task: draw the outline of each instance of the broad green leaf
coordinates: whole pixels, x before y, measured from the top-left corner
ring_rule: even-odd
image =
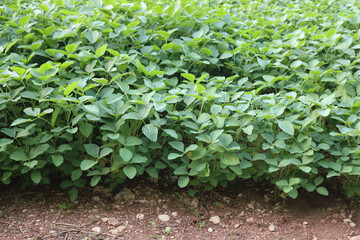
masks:
[[[100,32],[96,31],[88,31],[85,35],[85,36],[89,41],[89,42],[93,44],[94,43],[98,40],[100,36]],[[101,0],[94,0],[92,1],[97,1],[97,2]]]
[[[31,121],[31,119],[18,118],[17,120],[16,118],[16,120],[12,122],[11,126],[15,126],[23,123]]]
[[[326,188],[322,187],[317,187],[316,190],[320,195],[328,196],[329,194],[328,190]]]
[[[290,135],[294,135],[294,128],[291,122],[286,120],[279,120],[278,122],[278,126],[281,127],[279,128],[288,134]]]
[[[90,160],[83,160],[80,165],[80,169],[84,171],[85,171],[91,168],[98,163],[96,162],[98,161]]]
[[[97,175],[98,176],[93,176],[91,180],[90,184],[92,187],[96,186],[99,182],[101,178],[101,176]]]
[[[102,148],[99,154],[99,158],[102,158],[108,155],[113,152],[113,149],[112,149],[108,147],[104,147],[106,148]]]
[[[147,124],[143,126],[142,129],[143,134],[150,140],[154,142],[156,142],[158,137],[158,127],[153,124]]]
[[[49,145],[47,144],[41,144],[43,145],[38,145],[30,149],[29,155],[30,159],[33,159],[42,154],[49,148]]]
[[[136,168],[129,166],[127,166],[123,168],[123,171],[125,174],[129,179],[133,179],[136,175],[137,171]]]
[[[129,150],[125,148],[121,148],[119,152],[120,155],[122,159],[126,162],[130,161],[133,156],[133,153]]]
[[[178,139],[178,136],[175,130],[171,129],[164,129],[165,132],[172,137],[176,139]]]
[[[70,84],[66,87],[64,91],[64,95],[67,96],[76,88],[80,81],[75,81],[77,82],[74,82]]]
[[[158,178],[158,172],[155,168],[151,167],[150,168],[146,168],[146,170],[145,170],[150,176],[150,177],[154,178]]]
[[[187,176],[182,176],[180,177],[179,177],[178,181],[178,185],[180,188],[184,188],[185,187],[189,184],[190,180],[191,179]]]
[[[71,176],[71,180],[74,181],[75,181],[80,178],[83,172],[81,169],[76,169],[72,171]]]
[[[5,138],[1,138],[0,141],[0,147],[2,147],[10,144],[14,142],[13,141],[12,139]]]
[[[229,134],[222,134],[219,138],[219,145],[225,148],[226,148],[232,143],[233,139],[231,135]]]
[[[78,195],[78,189],[75,187],[74,187],[68,191],[69,197],[71,201],[72,202],[73,202],[77,199]]]
[[[95,54],[98,58],[105,54],[107,48],[107,44],[105,44],[103,45],[96,50]]]
[[[233,56],[233,54],[229,52],[227,52],[223,53],[220,57],[220,59],[225,59],[229,58]]]
[[[196,77],[192,74],[186,73],[182,73],[181,76],[192,82],[194,82],[195,78]]]
[[[40,183],[40,182],[42,178],[41,172],[37,170],[33,171],[32,170],[31,177],[32,181],[36,184]]]
[[[78,45],[76,44],[70,44],[66,46],[65,49],[69,54],[73,54],[73,52],[77,49]]]
[[[168,143],[173,147],[171,148],[173,148],[181,152],[184,152],[184,144],[182,142],[178,141],[172,141]]]
[[[129,136],[131,137],[126,138],[125,145],[128,146],[135,146],[140,145],[142,144],[142,140],[140,138],[133,136]]]
[[[239,159],[237,155],[233,153],[223,153],[221,157],[221,162],[226,165],[236,165],[240,163]]]
[[[99,156],[100,148],[95,144],[84,144],[85,149],[87,153],[91,156],[95,158],[98,158]]]
[[[28,157],[23,150],[18,150],[14,152],[10,155],[10,158],[16,161],[25,161],[29,159]]]
[[[82,123],[78,125],[80,125],[80,129],[79,127],[81,133],[85,136],[84,137],[88,138],[91,134],[93,131],[93,125],[89,123]]]
[[[64,161],[64,159],[62,155],[53,155],[51,156],[52,160],[52,161],[56,167],[60,166]]]
[[[329,29],[327,32],[326,32],[324,36],[327,38],[331,38],[336,32],[336,29],[334,28]]]
[[[28,14],[27,15],[19,19],[19,24],[22,28],[23,27],[27,24],[28,24],[31,18],[31,16],[32,15]]]

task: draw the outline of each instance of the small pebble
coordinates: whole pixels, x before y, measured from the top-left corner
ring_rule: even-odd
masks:
[[[178,213],[177,212],[173,212],[170,214],[174,217],[177,217]]]
[[[101,228],[99,227],[94,227],[91,229],[93,232],[100,233],[101,232]]]
[[[272,233],[273,232],[275,231],[275,227],[272,223],[269,227],[269,229]]]
[[[210,226],[210,228],[208,228],[208,232],[211,232],[209,233],[213,232],[213,230]]]
[[[249,217],[251,218],[247,218],[246,221],[248,223],[254,223],[255,221],[253,217]]]
[[[214,216],[212,217],[208,220],[214,224],[219,224],[220,222],[220,217],[218,216]]]
[[[348,225],[352,228],[355,228],[356,226],[356,224],[352,222]]]
[[[170,220],[170,216],[169,216],[165,214],[163,215],[159,215],[158,217],[160,221],[166,222]]]

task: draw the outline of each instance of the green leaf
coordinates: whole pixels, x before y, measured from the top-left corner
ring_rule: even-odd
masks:
[[[72,202],[73,202],[77,199],[78,195],[78,189],[75,187],[74,187],[68,191],[69,197],[71,201]]]
[[[299,178],[290,178],[289,182],[289,186],[293,186],[300,183],[301,179]]]
[[[90,185],[93,187],[97,185],[99,182],[101,178],[101,176],[99,175],[95,176],[92,177]]]
[[[91,134],[93,131],[93,125],[89,123],[82,123],[78,125],[80,125],[80,129],[79,127],[81,133],[85,136],[84,137],[88,138]]]
[[[184,144],[182,142],[178,141],[172,141],[168,143],[175,149],[181,152],[184,152]]]
[[[154,178],[158,178],[158,173],[157,169],[156,169],[152,167],[148,168],[147,167],[145,171],[149,174],[150,177]]]
[[[10,155],[10,158],[16,161],[25,161],[29,159],[23,150],[18,150],[14,152]]]
[[[196,77],[192,74],[186,73],[182,73],[181,76],[192,82],[194,82],[195,78]]]
[[[183,154],[174,153],[170,153],[168,156],[168,159],[171,160],[178,158],[183,156]]]
[[[324,196],[328,196],[329,194],[328,190],[324,187],[317,187],[316,190],[319,194]]]
[[[240,161],[237,155],[233,153],[223,153],[221,157],[221,162],[226,165],[236,165],[240,163]]]
[[[76,88],[80,81],[75,81],[77,82],[74,82],[70,84],[66,87],[64,91],[64,95],[67,96]]]
[[[113,149],[108,147],[104,147],[106,148],[102,148],[99,154],[99,157],[97,158],[102,158],[108,155],[113,152]]]
[[[336,32],[336,29],[332,28],[330,29],[326,32],[324,36],[327,38],[331,38]]]
[[[133,179],[136,175],[137,171],[136,168],[129,166],[127,166],[123,168],[123,171],[125,174],[129,179]]]
[[[100,148],[95,144],[84,144],[85,149],[88,154],[93,157],[98,158],[99,156]]]
[[[140,145],[142,144],[142,140],[140,138],[133,136],[129,136],[131,137],[126,138],[125,145],[128,146],[135,146]]]
[[[229,58],[233,56],[233,54],[229,52],[227,52],[223,53],[220,57],[220,59],[225,59]]]
[[[95,54],[98,58],[105,54],[107,48],[107,44],[105,44],[103,45],[96,50]]]
[[[10,126],[14,126],[27,122],[31,121],[31,119],[30,119],[19,118],[15,120]]]
[[[93,44],[98,40],[100,36],[100,32],[96,31],[90,31],[86,33],[85,36],[89,41],[89,42]],[[101,0],[96,0],[98,2],[99,1]],[[96,1],[94,0],[92,0],[92,1]]]
[[[49,148],[49,145],[47,144],[41,144],[43,145],[38,145],[32,148],[31,149],[29,155],[30,159],[33,159],[42,154]]]
[[[96,115],[99,115],[99,108],[97,106],[93,105],[85,105],[83,106],[88,113],[98,116]]]
[[[65,49],[69,54],[73,54],[73,52],[77,49],[78,45],[76,44],[70,44],[66,46]]]
[[[28,24],[31,18],[31,16],[32,15],[28,14],[27,15],[19,19],[19,24],[22,28],[23,27],[27,24]]]
[[[33,168],[38,164],[38,161],[36,160],[35,160],[28,162],[24,162],[24,166],[26,166],[32,169]]]
[[[71,180],[74,181],[75,181],[80,178],[83,172],[81,169],[76,169],[72,171],[71,176]]]
[[[171,129],[164,129],[165,132],[172,137],[176,139],[178,139],[178,136],[175,130]]]
[[[190,178],[187,176],[183,176],[179,177],[178,181],[178,185],[180,188],[184,188],[185,187],[189,184]]]
[[[158,127],[153,124],[147,124],[143,126],[142,129],[143,134],[150,140],[154,142],[156,142],[158,137]]]
[[[64,161],[64,160],[63,156],[59,155],[53,155],[51,156],[53,164],[57,167],[61,165]]]
[[[288,134],[293,136],[294,134],[294,128],[291,122],[286,120],[280,121],[279,119],[278,124],[279,128]]]
[[[225,148],[227,148],[233,141],[233,139],[231,135],[227,134],[222,134],[219,138],[219,145]]]
[[[98,163],[96,162],[98,161],[90,160],[83,160],[80,165],[80,169],[84,171],[85,171],[91,168]]]
[[[132,158],[131,163],[144,163],[148,161],[149,160],[145,157],[140,155],[136,155]]]
[[[0,147],[2,147],[10,144],[14,142],[13,141],[12,139],[5,138],[1,138],[0,141]]]
[[[298,191],[296,189],[292,189],[288,194],[288,196],[294,199],[296,199],[298,195]]]
[[[133,156],[133,153],[129,150],[125,148],[121,148],[119,152],[120,155],[122,159],[126,162],[130,161]]]
[[[32,181],[36,184],[40,183],[41,179],[42,179],[41,172],[37,170],[33,171],[32,170],[31,177]]]

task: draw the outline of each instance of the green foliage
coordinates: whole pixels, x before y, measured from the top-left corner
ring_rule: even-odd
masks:
[[[359,64],[360,6],[358,1],[309,1],[213,1],[138,1],[84,0],[14,1],[8,0],[0,8],[0,182],[8,185],[14,177],[23,177],[25,183],[49,184],[52,178],[62,178],[61,188],[68,189],[71,200],[76,199],[79,189],[87,184],[95,186],[102,181],[112,186],[145,173],[152,177],[167,173],[175,177],[180,187],[203,185],[208,190],[238,178],[269,181],[290,197],[297,198],[300,189],[325,195],[330,194],[322,185],[324,180],[335,177],[344,184],[344,189],[349,197],[360,194],[359,176],[360,172],[360,77]]]

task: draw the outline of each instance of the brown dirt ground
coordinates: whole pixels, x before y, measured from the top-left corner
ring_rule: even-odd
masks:
[[[353,236],[360,235],[360,205],[343,198],[338,198],[337,193],[331,193],[329,197],[322,197],[316,194],[308,194],[302,193],[297,200],[289,200],[284,201],[280,198],[273,197],[271,191],[261,187],[253,186],[247,182],[239,182],[226,189],[220,189],[200,194],[194,198],[190,198],[186,191],[161,181],[155,183],[149,180],[136,180],[127,186],[132,192],[127,200],[120,200],[114,197],[118,191],[110,195],[105,187],[81,190],[79,197],[75,202],[71,203],[65,191],[48,187],[41,187],[30,190],[24,191],[14,185],[1,189],[0,200],[0,240],[15,239],[63,239],[67,240],[74,239],[88,240],[93,239],[103,240],[122,239],[233,239],[276,239],[316,240],[349,239]],[[166,222],[161,221],[158,217],[161,213],[170,216],[170,220]],[[216,224],[209,221],[212,216],[220,216],[220,223]]]

